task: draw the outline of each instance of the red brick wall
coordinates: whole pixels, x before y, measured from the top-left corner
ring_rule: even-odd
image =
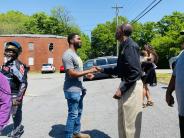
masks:
[[[1,45],[0,54],[0,64],[1,66],[4,60],[3,54],[4,52],[4,47],[3,49],[4,43],[5,43],[9,41],[16,41],[20,43],[23,49],[23,51],[19,58],[22,62],[28,65],[28,59],[29,57],[33,57],[34,59],[34,65],[31,65],[30,67],[31,71],[40,71],[43,63],[48,63],[48,59],[49,57],[53,57],[54,61],[53,63],[56,68],[56,70],[59,70],[60,65],[62,65],[62,56],[64,52],[68,49],[68,46],[67,39],[63,37],[64,38],[50,37],[29,37],[29,35],[27,36],[0,36],[0,47]],[[48,45],[49,43],[53,43],[54,44],[54,48],[52,52],[51,53],[48,49]],[[29,50],[28,45],[29,43],[33,43],[34,47],[34,50],[32,51]]]

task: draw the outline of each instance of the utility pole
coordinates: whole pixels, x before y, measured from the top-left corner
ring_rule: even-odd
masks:
[[[116,15],[116,29],[118,27],[119,23],[118,19],[119,9],[124,8],[121,6],[119,6],[116,4],[117,5],[111,8],[115,9]],[[117,51],[116,55],[118,56],[119,50],[119,43],[117,39],[116,44],[116,51],[117,49],[116,53]]]

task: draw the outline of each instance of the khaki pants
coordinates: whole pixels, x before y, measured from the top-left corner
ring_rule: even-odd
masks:
[[[120,100],[118,100],[118,126],[119,138],[140,138],[141,127],[142,117],[142,99],[143,89],[143,85],[141,80],[139,80],[126,92],[125,92]],[[123,83],[122,81],[120,85]]]

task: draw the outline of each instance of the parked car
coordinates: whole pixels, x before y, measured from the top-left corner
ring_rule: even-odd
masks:
[[[171,69],[174,69],[176,61],[176,60],[178,56],[173,56],[175,57],[171,57],[169,60],[169,65]]]
[[[60,73],[64,73],[65,71],[64,66],[62,64],[60,67]]]
[[[97,66],[101,68],[113,68],[117,66],[117,57],[115,56],[107,56],[103,57],[98,57],[94,59],[90,59],[85,62],[83,66],[84,71],[85,70],[89,69],[94,66]],[[94,74],[94,79],[99,79],[104,78],[115,77],[117,76],[101,73],[102,72],[98,72]],[[84,80],[88,80],[87,79],[84,75]]]
[[[43,64],[41,70],[42,75],[44,73],[54,73],[55,71],[55,66],[54,68],[53,64],[48,64],[50,63],[46,64]]]

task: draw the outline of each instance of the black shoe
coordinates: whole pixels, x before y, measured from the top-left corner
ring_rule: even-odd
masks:
[[[113,97],[113,98],[118,100],[122,98],[120,97],[115,94]]]
[[[142,107],[145,108],[147,107],[147,104],[143,103]]]
[[[25,126],[21,125],[18,127],[6,136],[14,138],[20,138],[21,136],[24,132],[24,127]]]
[[[151,101],[147,101],[147,106],[153,106],[155,104]]]

